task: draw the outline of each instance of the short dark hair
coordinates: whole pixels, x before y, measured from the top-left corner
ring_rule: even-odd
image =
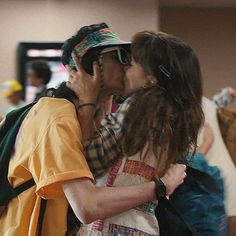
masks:
[[[105,23],[102,23],[98,24],[93,24],[89,26],[85,26],[81,28],[80,29],[76,34],[65,41],[62,47],[62,51],[63,51],[61,60],[64,65],[69,64],[70,59],[72,51],[73,51],[75,46],[84,40],[88,35],[101,29],[108,28],[108,25]],[[94,48],[89,50],[83,57],[81,62],[82,66],[85,70],[87,73],[92,74],[93,70],[92,65],[93,61],[97,61],[99,56],[100,52],[103,49],[100,47],[98,48]]]
[[[45,61],[33,61],[30,68],[33,70],[37,77],[41,77],[39,78],[43,79],[43,83],[46,85],[50,80],[52,73],[50,68],[47,62]]]
[[[78,98],[74,91],[73,91],[69,88],[66,86],[66,82],[62,82],[57,88],[51,88],[47,89],[46,94],[47,97],[62,98],[63,98],[73,103],[73,100],[78,99]]]
[[[120,39],[115,33],[111,31],[106,23],[101,23],[99,24],[94,24],[87,26],[83,26],[76,34],[65,41],[62,47],[62,63],[65,65],[70,65],[71,67],[75,67],[74,63],[72,63],[72,52],[74,52],[80,60],[82,66],[86,72],[92,75],[93,73],[93,62],[99,60],[100,53],[103,48],[108,47],[120,46],[126,48],[130,52],[130,43],[124,41]]]

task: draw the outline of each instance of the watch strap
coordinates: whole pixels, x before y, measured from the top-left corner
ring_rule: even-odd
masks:
[[[163,183],[161,179],[156,179],[155,182],[155,191],[157,199],[158,199],[162,198],[166,196],[166,187],[164,183]]]

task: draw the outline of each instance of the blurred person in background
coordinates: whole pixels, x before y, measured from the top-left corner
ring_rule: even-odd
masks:
[[[217,105],[217,117],[220,130],[223,139],[235,167],[236,167],[236,111],[235,107],[229,105],[232,105],[236,98],[236,91],[234,88],[230,87],[225,87],[223,88],[222,88],[220,93],[214,95],[213,98],[214,103]],[[236,215],[232,213],[229,217],[230,227],[229,225],[230,236],[233,235],[232,236],[236,235]],[[231,212],[236,212],[232,207],[231,208]],[[233,184],[231,184],[229,188],[233,188]],[[229,173],[228,169],[227,170]]]
[[[47,89],[46,85],[50,81],[52,73],[48,64],[46,61],[34,61],[31,65],[27,72],[27,80],[28,84],[37,88],[36,94],[34,100],[35,101],[39,100],[40,98],[44,96]]]
[[[226,87],[222,88],[220,93],[218,93],[213,96],[213,100],[219,108],[220,107],[225,107],[231,104],[235,101],[236,95],[236,90],[231,87]]]
[[[22,99],[21,97],[22,89],[23,89],[21,84],[16,80],[9,80],[7,81],[6,81],[2,84],[1,93],[3,97],[5,97],[9,105],[7,107],[4,112],[4,116],[8,113],[13,110],[21,107],[25,105],[25,103]],[[1,121],[1,116],[0,119]]]
[[[211,166],[216,166],[220,168],[225,184],[225,194],[226,210],[229,221],[229,236],[236,236],[236,200],[235,202],[236,194],[236,182],[233,180],[236,179],[236,114],[236,110],[234,107],[230,107],[236,97],[236,91],[231,87],[223,87],[220,93],[216,94],[213,98],[213,102],[205,97],[203,97],[203,108],[205,117],[205,121],[210,124],[214,132],[214,141],[208,153],[206,154],[207,160]],[[201,141],[201,133],[199,136]]]

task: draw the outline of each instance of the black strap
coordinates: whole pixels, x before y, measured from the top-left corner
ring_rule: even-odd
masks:
[[[47,201],[46,199],[41,199],[41,203],[39,216],[38,223],[38,236],[41,236],[43,223],[44,214],[46,209]]]
[[[41,236],[43,223],[44,216],[46,208],[47,200],[45,199],[41,199],[40,211],[38,221],[38,236]],[[15,188],[14,187],[14,192],[16,195],[17,196],[26,190],[30,188],[35,185],[35,181],[32,179],[31,179],[27,181],[21,185]]]
[[[33,179],[31,179],[27,181],[21,185],[15,188],[14,187],[14,191],[16,195],[17,196],[26,190],[30,188],[35,185],[35,183]]]
[[[45,199],[41,199],[40,211],[38,221],[38,236],[41,236],[43,223],[44,216],[46,208],[47,200]],[[31,179],[27,181],[21,185],[15,188],[14,187],[14,192],[16,195],[17,196],[26,190],[30,188],[35,185],[35,181],[32,179]]]

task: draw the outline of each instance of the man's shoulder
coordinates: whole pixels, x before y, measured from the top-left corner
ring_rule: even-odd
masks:
[[[63,115],[67,115],[71,114],[71,112],[75,113],[75,108],[73,104],[69,101],[65,99],[60,98],[42,97],[33,108],[36,110],[40,111],[38,112],[43,112],[58,115],[58,114]]]
[[[53,98],[43,97],[45,98],[42,98],[35,104],[27,115],[26,119],[24,120],[24,124],[26,124],[29,126],[34,126],[37,124],[36,128],[37,127],[45,128],[54,123],[57,121],[66,119],[68,122],[68,119],[75,120],[77,119],[76,114],[76,110],[73,104],[65,99]]]

